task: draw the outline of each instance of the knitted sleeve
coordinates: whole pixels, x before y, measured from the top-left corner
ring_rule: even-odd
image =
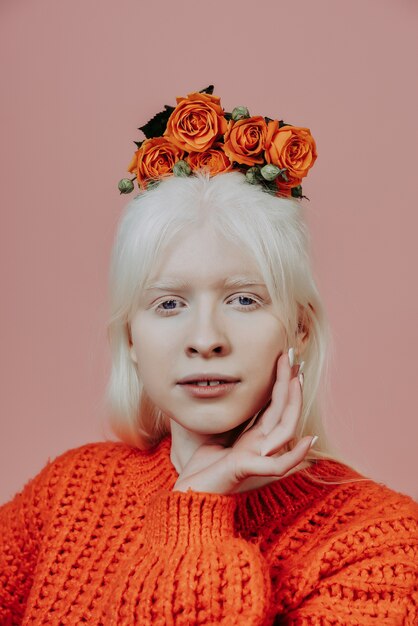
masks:
[[[271,554],[273,597],[279,599],[273,608],[279,623],[288,626],[366,626],[370,625],[389,626],[415,626],[418,622],[417,601],[418,565],[418,536],[417,532],[418,506],[412,499],[375,483],[365,488],[366,483],[358,483],[353,487],[346,487],[338,491],[309,517],[304,519],[280,538]],[[289,552],[298,556],[288,559]]]
[[[31,479],[13,499],[0,507],[0,624],[16,625],[21,623],[32,583],[38,556],[42,531],[48,510],[48,501],[54,478],[59,470],[59,462],[47,464],[38,475]]]
[[[257,626],[262,623],[268,608],[271,585],[269,570],[257,547],[246,540],[233,536],[234,524],[233,520],[234,504],[232,498],[223,495],[191,491],[183,492],[160,490],[149,502],[143,528],[143,543],[133,562],[127,566],[129,571],[119,570],[119,585],[112,588],[112,596],[103,622],[110,626],[130,623],[162,625],[169,624],[212,624]]]

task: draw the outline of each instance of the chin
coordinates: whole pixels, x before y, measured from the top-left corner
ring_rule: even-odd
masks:
[[[173,419],[178,425],[192,433],[202,436],[226,436],[230,435],[233,436],[245,428],[252,418],[245,418],[237,424],[236,422],[225,425],[225,420],[220,419],[215,421],[213,417],[206,420],[200,420],[200,425],[196,424],[196,417],[193,422],[186,423],[184,419]]]
[[[231,447],[245,429],[252,419],[253,415],[249,418],[245,419],[245,421],[241,422],[237,425],[227,430],[218,430],[207,434],[215,439],[213,441],[220,443],[226,447]]]

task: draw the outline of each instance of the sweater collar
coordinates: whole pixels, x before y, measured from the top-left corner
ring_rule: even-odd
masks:
[[[219,498],[233,498],[236,503],[236,516],[237,526],[249,530],[254,529],[274,518],[276,522],[281,519],[284,524],[289,517],[293,517],[300,511],[304,509],[317,499],[321,499],[338,486],[334,481],[344,481],[361,476],[346,465],[330,459],[315,461],[309,468],[300,470],[255,489],[231,494],[219,494]],[[171,446],[171,437],[169,433],[157,444],[142,455],[141,461],[147,464],[147,470],[142,474],[148,476],[150,490],[165,488],[171,490],[177,480],[178,474],[170,458]],[[315,482],[315,478],[328,482],[323,483]]]

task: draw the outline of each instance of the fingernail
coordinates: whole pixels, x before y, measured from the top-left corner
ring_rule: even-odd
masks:
[[[299,364],[299,368],[298,373],[301,374],[303,372],[305,361],[303,361]]]
[[[288,351],[288,355],[290,367],[292,368],[294,364],[294,348],[290,348]]]
[[[298,376],[301,387],[303,388],[304,380],[304,376],[303,372],[298,375]]]
[[[318,436],[315,435],[312,439],[310,445],[309,449],[313,447],[317,441],[318,440]]]

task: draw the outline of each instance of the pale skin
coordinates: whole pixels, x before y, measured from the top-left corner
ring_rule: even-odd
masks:
[[[297,376],[292,376],[288,353],[282,355],[278,361],[277,378],[269,407],[259,417],[256,423],[230,446],[214,443],[202,444],[191,457],[183,469],[173,488],[178,491],[186,491],[190,488],[195,491],[200,491],[225,494],[242,491],[261,486],[289,473],[301,464],[310,448],[312,437],[304,437],[289,452],[278,454],[281,448],[294,438],[296,427],[302,410],[302,386]],[[265,476],[268,480],[259,480]]]
[[[179,475],[173,491],[196,491],[225,494],[256,488],[306,466],[305,458],[312,440],[312,436],[304,437],[287,453],[281,449],[295,437],[296,428],[302,412],[302,385],[297,375],[299,366],[290,367],[288,352],[288,339],[257,266],[243,246],[229,242],[203,224],[179,236],[162,255],[130,325],[130,353],[148,396],[170,419],[172,441],[171,460]],[[184,376],[203,372],[228,374],[240,380],[229,394],[216,398],[193,398],[177,382]],[[301,360],[310,334],[305,328],[292,341],[297,361]],[[224,282],[238,275],[246,280],[235,287]],[[258,418],[247,431],[238,436],[258,412]],[[252,301],[249,306],[242,304],[243,299]],[[170,278],[178,283],[169,283]]]

